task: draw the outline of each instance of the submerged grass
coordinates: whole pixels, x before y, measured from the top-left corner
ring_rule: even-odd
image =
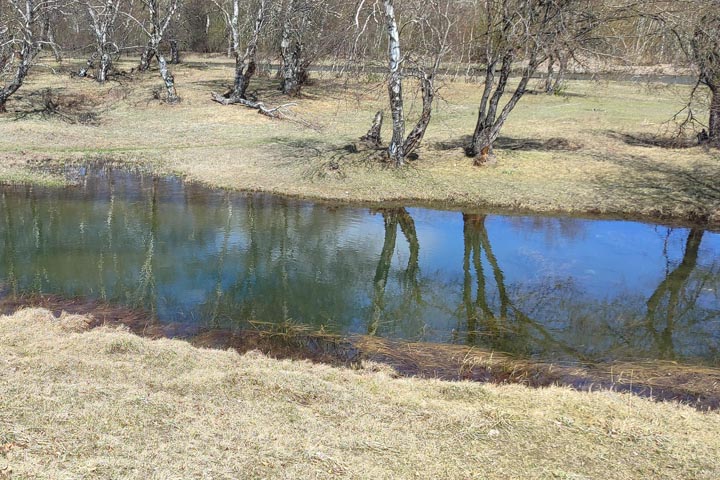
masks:
[[[312,83],[293,109],[297,116],[287,121],[274,121],[242,107],[223,107],[210,100],[210,90],[222,91],[232,77],[232,67],[224,58],[192,57],[174,70],[183,104],[170,108],[152,97],[159,83],[156,72],[126,77],[102,87],[90,81],[37,71],[9,106],[11,113],[0,118],[0,181],[21,182],[33,179],[37,164],[81,163],[101,158],[126,164],[149,166],[161,172],[178,174],[214,186],[344,201],[401,201],[434,202],[450,206],[489,206],[545,212],[598,213],[720,223],[720,195],[716,181],[720,173],[720,152],[672,140],[672,132],[665,122],[681,108],[689,87],[621,82],[570,81],[564,96],[527,95],[514,111],[498,144],[499,164],[477,169],[461,150],[473,128],[480,92],[477,83],[446,82],[418,160],[399,172],[368,159],[367,152],[351,153],[345,148],[366,132],[375,111],[385,107],[385,89],[371,76],[349,80],[323,75]],[[260,78],[253,85],[259,98],[274,106],[288,101],[278,93],[275,80]],[[50,88],[64,116],[38,114],[44,97],[32,93]],[[76,98],[91,99],[97,114],[90,123],[70,122],[66,118],[79,118],[88,112],[75,112]],[[411,109],[415,113],[420,99],[407,99]]]
[[[89,318],[67,314],[58,318],[44,310],[25,310],[0,320],[0,476],[19,478],[579,478],[676,478],[711,479],[720,477],[719,453],[720,416],[669,403],[658,403],[614,392],[582,393],[563,388],[531,389],[524,387],[392,378],[371,369],[351,370],[299,362],[272,360],[254,352],[242,356],[233,351],[202,350],[180,341],[143,339],[125,331],[107,327],[85,331]]]

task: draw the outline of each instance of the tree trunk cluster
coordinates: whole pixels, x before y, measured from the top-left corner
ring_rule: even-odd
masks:
[[[33,32],[38,18],[38,6],[35,0],[26,0],[24,11],[22,12],[23,24],[23,36],[21,40],[21,46],[17,55],[18,59],[14,74],[9,83],[0,88],[0,113],[5,113],[7,100],[21,87],[29,71],[35,57],[41,49]]]
[[[240,54],[240,37],[239,0],[233,0],[233,14],[224,11],[226,24],[232,35],[232,50],[235,57],[235,69],[233,86],[230,91],[223,95],[212,92],[212,99],[226,105],[237,103],[243,104],[252,108],[258,108],[258,103],[247,99],[247,90],[251,80],[257,69],[257,52],[260,36],[267,19],[267,0],[260,0],[254,24],[253,32],[248,40],[244,54]]]
[[[549,56],[547,74],[545,80],[544,91],[549,95],[555,95],[559,93],[562,87],[567,70],[568,64],[568,56],[556,51],[555,53]],[[555,63],[558,63],[558,68],[557,73],[554,69]]]

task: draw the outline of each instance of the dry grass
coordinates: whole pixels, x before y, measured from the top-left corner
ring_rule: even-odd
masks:
[[[316,81],[297,102],[297,121],[274,121],[242,107],[223,107],[210,101],[210,91],[222,91],[233,75],[225,58],[188,57],[188,63],[174,68],[183,103],[173,108],[153,99],[153,92],[160,84],[156,73],[123,78],[106,86],[37,70],[9,106],[11,113],[0,118],[0,181],[61,183],[61,174],[35,176],[37,163],[85,162],[91,160],[111,160],[146,165],[215,186],[337,200],[436,202],[450,206],[489,206],[545,212],[553,211],[706,220],[720,224],[720,192],[716,184],[720,171],[720,152],[702,147],[668,146],[669,132],[664,122],[682,107],[688,88],[613,82],[570,82],[565,96],[527,95],[512,115],[500,143],[498,165],[475,169],[462,152],[463,137],[472,132],[480,90],[475,84],[460,82],[446,84],[419,160],[400,172],[366,161],[364,154],[350,154],[342,149],[366,132],[375,111],[385,105],[385,89],[372,78],[357,78],[348,90],[343,79],[325,78]],[[89,123],[67,121],[80,115],[69,108],[79,96],[97,103],[98,118]],[[275,105],[286,102],[271,79],[258,79],[252,86],[264,101]],[[50,87],[63,116],[37,114],[42,98],[36,93]],[[418,98],[407,102],[417,108]]]
[[[356,368],[366,362],[382,365],[395,376],[415,377],[456,381],[461,380],[498,384],[519,384],[531,387],[567,386],[580,391],[607,390],[631,393],[658,401],[677,401],[700,410],[720,410],[720,369],[708,366],[680,364],[670,361],[616,361],[607,363],[545,362],[518,357],[492,350],[461,345],[400,341],[365,335],[340,336],[317,332],[305,326],[291,323],[275,324],[254,323],[256,328],[249,330],[208,329],[189,336],[174,324],[160,323],[143,311],[95,301],[45,295],[39,296],[0,298],[0,314],[11,314],[24,308],[41,308],[52,312],[57,316],[70,313],[74,319],[92,319],[81,323],[83,328],[120,327],[145,338],[156,339],[181,337],[198,348],[231,349],[241,353],[258,351],[276,359],[305,360],[337,366]]]
[[[370,369],[356,371],[299,362],[271,360],[259,354],[199,349],[180,341],[142,339],[122,330],[104,328],[82,332],[89,319],[73,316],[57,318],[45,310],[25,310],[0,321],[0,477],[25,478],[393,478],[598,478],[611,479],[654,478],[713,479],[719,477],[720,417],[674,404],[655,403],[620,393],[581,393],[557,387],[543,389],[393,378]]]

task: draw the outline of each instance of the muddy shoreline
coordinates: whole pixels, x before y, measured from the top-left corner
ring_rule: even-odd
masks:
[[[83,327],[87,330],[103,326],[124,327],[139,336],[152,339],[167,338],[181,339],[201,348],[232,349],[241,354],[257,350],[272,358],[308,361],[350,368],[366,368],[387,370],[392,376],[502,384],[519,384],[534,388],[559,385],[582,391],[612,391],[628,393],[657,401],[677,401],[703,411],[720,410],[720,368],[687,365],[666,361],[592,363],[584,364],[571,362],[551,363],[518,358],[499,352],[457,345],[399,341],[364,335],[341,336],[291,329],[283,331],[206,329],[190,333],[179,324],[162,324],[146,312],[86,299],[68,299],[50,295],[37,295],[12,298],[0,293],[0,315],[10,315],[21,309],[36,307],[48,309],[58,318],[64,313],[88,316],[92,321]]]

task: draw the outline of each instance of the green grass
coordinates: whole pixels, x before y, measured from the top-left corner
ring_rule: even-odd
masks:
[[[256,353],[198,349],[178,340],[148,340],[108,327],[86,331],[87,317],[67,315],[57,318],[45,310],[24,310],[0,321],[0,478],[339,478],[636,479],[714,479],[719,477],[720,415],[611,392],[582,393],[556,387],[543,389],[393,378],[373,364],[356,371],[300,362],[273,360]]]
[[[216,58],[188,58],[192,61],[208,61],[207,70],[184,64],[174,68],[182,105],[171,107],[152,99],[152,91],[160,84],[156,71],[100,86],[91,81],[72,79],[65,72],[56,76],[38,69],[9,106],[10,113],[0,118],[0,180],[15,182],[32,181],[37,170],[31,167],[38,162],[84,162],[98,158],[147,166],[214,186],[343,201],[408,201],[455,207],[492,207],[540,212],[596,213],[612,215],[720,223],[720,195],[716,186],[720,171],[720,152],[701,147],[667,148],[652,145],[669,139],[673,129],[666,123],[682,106],[688,94],[688,87],[611,82],[569,82],[564,96],[526,95],[511,115],[498,146],[498,165],[478,168],[462,153],[463,141],[473,130],[480,91],[478,84],[459,82],[445,84],[418,160],[399,172],[367,159],[367,153],[351,154],[342,149],[365,133],[376,110],[386,108],[385,87],[359,78],[351,81],[326,77],[316,79],[297,102],[295,120],[276,121],[239,106],[223,107],[209,100],[211,90],[222,91],[232,78],[232,67]],[[72,117],[77,109],[100,113],[94,125],[71,124],[61,119],[26,113],[38,107],[43,88],[52,88],[63,111]],[[268,105],[286,103],[274,80],[256,79],[251,87]],[[413,115],[420,103],[409,84],[407,102]]]

